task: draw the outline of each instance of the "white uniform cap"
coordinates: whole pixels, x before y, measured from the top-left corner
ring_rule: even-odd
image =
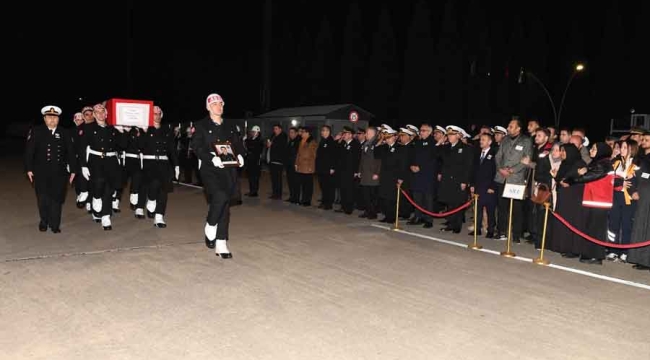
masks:
[[[221,102],[224,106],[225,104],[225,103],[221,96],[219,94],[213,93],[209,95],[208,95],[206,99],[206,106],[210,106],[210,104],[217,102]]]
[[[74,114],[73,121],[79,120],[83,121],[84,119],[83,114],[80,112],[78,112]]]
[[[416,126],[409,124],[405,126],[407,127],[406,128],[411,130],[412,131],[416,134],[419,134],[419,130]]]
[[[590,142],[588,138],[585,136],[583,140],[583,146],[585,147],[589,146]]]
[[[412,130],[405,128],[400,128],[400,133],[406,134],[410,136],[414,136],[415,134]]]
[[[495,126],[493,130],[494,133],[501,133],[505,135],[507,135],[507,129],[501,126]]]
[[[154,106],[154,111],[158,110],[159,112],[160,110],[161,118],[161,120],[163,116],[163,112],[162,109],[158,106]]]
[[[398,132],[397,131],[389,127],[383,130],[383,132],[387,134],[394,135]]]
[[[437,125],[436,125],[434,130],[435,131],[433,132],[438,131],[444,134],[446,133],[446,131],[444,127]]]
[[[448,125],[446,128],[446,130],[447,134],[452,133],[456,133],[460,134],[464,136],[466,135],[465,131],[460,127],[453,125]]]
[[[464,138],[469,138],[471,137],[464,129],[460,129],[462,130],[462,134]]]
[[[43,107],[41,110],[42,115],[54,115],[58,116],[61,115],[62,111],[59,107],[53,105],[50,105]]]
[[[256,125],[252,127],[251,130],[253,132],[259,132],[257,133],[261,132],[261,130],[259,126]]]

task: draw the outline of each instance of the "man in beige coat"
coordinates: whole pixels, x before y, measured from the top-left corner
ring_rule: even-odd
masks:
[[[316,153],[319,145],[311,135],[310,129],[306,127],[301,127],[299,130],[299,135],[301,139],[299,145],[295,163],[295,169],[298,176],[299,187],[300,205],[305,206],[310,206],[313,193],[313,179],[315,171]]]

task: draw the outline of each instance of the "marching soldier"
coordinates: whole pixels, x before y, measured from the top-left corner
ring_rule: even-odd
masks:
[[[135,214],[136,218],[143,218],[143,208],[138,208],[139,200],[139,194],[143,184],[143,173],[142,168],[141,153],[140,149],[141,145],[141,139],[144,134],[144,131],[138,127],[124,129],[127,131],[124,135],[126,136],[126,147],[122,155],[122,165],[124,169],[124,174],[123,185],[130,179],[129,203],[132,210],[136,210]],[[154,106],[154,119],[157,111]],[[118,199],[121,198],[121,194],[118,194]]]
[[[61,110],[58,106],[47,106],[41,109],[45,124],[34,128],[28,133],[25,160],[25,170],[30,181],[34,184],[40,216],[39,230],[44,233],[49,227],[53,233],[60,233],[61,213],[62,207],[65,197],[67,180],[72,184],[75,177],[76,163],[76,155],[72,137],[63,129],[58,127]]]
[[[73,136],[73,140],[75,147],[75,157],[78,158],[86,150],[80,148],[81,141],[78,141],[83,134],[83,130],[85,126],[85,119],[82,111],[74,114],[73,120],[75,125]],[[88,184],[86,180],[83,176],[76,176],[74,180],[76,196],[76,206],[80,209],[86,206],[88,198]],[[75,173],[80,173],[80,161],[75,161],[77,168],[75,169]]]
[[[209,204],[209,210],[204,231],[205,235],[205,243],[208,248],[215,248],[216,255],[224,259],[233,257],[226,244],[229,239],[230,201],[237,188],[237,170],[233,168],[226,168],[221,159],[216,153],[215,144],[228,142],[237,155],[239,167],[244,167],[244,160],[241,154],[246,151],[239,137],[234,123],[222,118],[225,103],[220,95],[214,93],[209,95],[206,100],[206,108],[210,115],[196,124],[196,130],[193,136],[192,145],[200,161],[200,169]]]
[[[247,151],[246,164],[249,182],[249,192],[244,195],[251,197],[258,197],[259,185],[261,170],[261,161],[264,145],[260,135],[261,130],[259,126],[256,125],[251,128],[250,136],[245,139],[245,146]]]
[[[164,220],[167,205],[168,193],[173,191],[173,178],[179,179],[180,171],[175,146],[175,137],[172,129],[160,126],[163,115],[163,111],[160,107],[154,106],[154,126],[148,128],[141,141],[142,151],[142,169],[144,180],[141,205],[145,197],[147,199],[146,203],[147,213],[149,218],[154,218],[154,226],[160,228],[165,228],[166,224]],[[140,206],[138,210],[143,210]]]
[[[107,111],[104,105],[98,104],[93,107],[93,114],[96,121],[87,125],[80,145],[86,149],[85,155],[80,157],[82,174],[89,182],[92,195],[91,205],[93,213],[93,219],[97,222],[101,221],[104,231],[112,230],[111,216],[113,210],[111,204],[114,192],[121,187],[122,170],[118,158],[119,151],[126,146],[126,137],[121,135],[120,130],[106,123]]]
[[[468,200],[470,177],[474,153],[472,149],[461,141],[461,137],[464,132],[462,128],[452,125],[447,126],[447,135],[449,143],[443,150],[441,175],[439,175],[440,183],[438,194],[439,201],[447,205],[448,210],[454,209],[464,204]],[[447,226],[440,231],[451,231],[455,233],[460,233],[462,225],[463,213],[458,212],[447,217]]]

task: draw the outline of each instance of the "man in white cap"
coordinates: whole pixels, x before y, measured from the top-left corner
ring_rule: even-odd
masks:
[[[53,233],[60,233],[61,213],[62,205],[64,201],[67,182],[72,183],[75,177],[76,161],[76,155],[72,139],[69,133],[58,126],[61,110],[58,106],[49,105],[40,109],[45,123],[30,130],[27,139],[25,158],[25,170],[30,181],[34,184],[40,216],[39,230],[45,232],[49,227]]]
[[[418,134],[409,128],[400,128],[399,137],[399,141],[404,147],[405,155],[408,163],[407,168],[410,168],[410,162],[413,157],[414,151],[414,141]],[[403,195],[401,195],[399,212],[399,217],[403,219],[408,219],[412,221],[411,216],[413,212],[414,208],[406,199]],[[403,178],[402,189],[411,194],[411,184],[413,175],[409,169],[406,172]]]
[[[149,218],[154,218],[154,226],[160,228],[165,228],[167,223],[163,220],[166,212],[168,193],[173,192],[173,179],[178,179],[180,172],[175,144],[175,137],[172,129],[161,125],[163,114],[162,110],[159,106],[154,106],[154,117],[153,126],[148,128],[141,141],[143,182],[140,203],[146,198],[146,207]]]
[[[85,148],[82,148],[81,144],[80,137],[83,136],[85,124],[86,124],[84,116],[82,112],[77,112],[74,116],[73,120],[75,124],[73,136],[76,154],[75,155],[77,159],[81,156],[85,156]],[[86,205],[90,210],[90,203],[88,203],[89,194],[88,189],[88,181],[82,175],[76,176],[74,181],[76,196],[77,194],[76,203],[77,207],[81,209]],[[75,172],[79,174],[81,173],[80,162],[76,160],[77,168]],[[92,108],[90,112],[92,113]]]
[[[420,135],[418,127],[417,127],[413,125],[409,124],[405,126],[405,128],[410,130],[413,132],[414,136],[414,140],[416,140],[418,139]]]
[[[81,163],[82,175],[89,181],[92,197],[91,203],[93,219],[97,222],[101,222],[103,229],[107,231],[112,229],[111,217],[113,212],[112,201],[114,194],[122,185],[122,168],[118,160],[119,151],[125,148],[127,138],[121,134],[119,130],[107,123],[107,111],[104,105],[98,104],[93,107],[93,115],[96,121],[85,125],[84,133],[81,137],[81,145],[86,151],[79,159]]]
[[[397,184],[401,185],[408,174],[408,165],[407,152],[404,146],[398,143],[396,139],[397,131],[389,127],[386,127],[383,136],[376,145],[374,154],[375,158],[381,160],[381,165],[379,175],[379,196],[384,217],[380,222],[389,223],[394,223],[398,214],[396,214]]]
[[[474,153],[470,146],[466,145],[461,141],[461,137],[465,131],[461,128],[455,125],[451,125],[446,127],[449,143],[444,150],[442,157],[442,164],[438,194],[439,201],[447,206],[447,210],[451,210],[457,208],[462,205],[468,200],[469,192],[469,186]],[[462,225],[463,213],[459,212],[447,217],[447,226],[440,231],[451,231],[454,233],[460,233]]]
[[[192,139],[192,146],[201,162],[200,169],[209,204],[209,209],[204,230],[205,234],[205,243],[208,248],[215,248],[216,255],[224,259],[233,257],[227,245],[229,238],[230,202],[237,189],[237,169],[232,167],[225,167],[220,157],[216,153],[215,144],[230,143],[231,149],[236,153],[240,168],[244,166],[243,156],[245,149],[238,134],[235,123],[227,120],[222,117],[225,103],[220,95],[213,93],[206,97],[206,108],[210,115],[196,123],[196,129]]]
[[[412,179],[412,183],[411,187],[413,200],[420,206],[429,211],[434,211],[434,201],[436,197],[437,185],[436,176],[439,171],[439,160],[441,147],[435,146],[435,142],[431,136],[433,129],[431,125],[424,123],[420,129],[420,139],[414,141],[412,155],[409,162]],[[413,218],[409,220],[408,225],[418,225],[423,224],[424,229],[433,227],[433,219],[428,215],[419,210],[415,209],[415,214]]]
[[[503,141],[507,134],[507,129],[501,126],[495,126],[494,129],[494,147],[498,148]]]
[[[444,145],[447,141],[446,130],[445,128],[437,124],[433,130],[433,137],[435,141],[435,146],[440,146]]]
[[[261,161],[264,148],[264,143],[261,137],[261,128],[255,124],[251,129],[245,141],[246,154],[246,170],[248,175],[249,187],[249,192],[245,194],[245,196],[254,197],[258,197],[259,185],[261,170]]]

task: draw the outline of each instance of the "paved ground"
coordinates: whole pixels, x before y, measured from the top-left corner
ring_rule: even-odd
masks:
[[[202,227],[206,209],[200,190],[182,187],[171,195],[167,229],[154,229],[150,220],[135,220],[129,211],[117,215],[112,232],[105,232],[74,206],[72,196],[65,207],[63,234],[38,233],[34,196],[14,159],[2,159],[3,175],[0,186],[0,359],[397,359],[647,359],[649,355],[650,291],[465,249],[375,227],[358,218],[262,200],[252,201],[233,209],[231,249],[235,259],[222,261],[203,245]],[[596,268],[550,255],[552,262],[648,284],[650,276],[615,263]],[[514,247],[518,255],[536,256],[528,244]],[[486,247],[501,250],[503,243],[482,241]],[[468,236],[444,236],[451,241],[468,242]],[[440,232],[422,230],[418,233],[442,238]]]

